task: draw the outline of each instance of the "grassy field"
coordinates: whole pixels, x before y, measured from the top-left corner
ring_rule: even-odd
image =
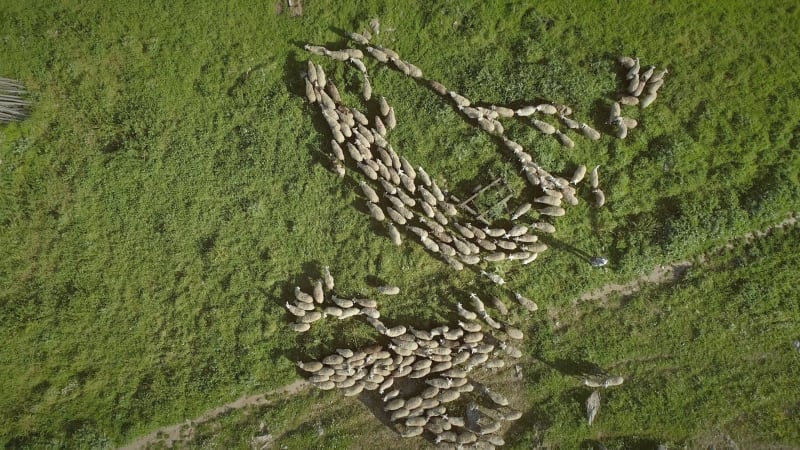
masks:
[[[577,164],[600,164],[609,206],[597,211],[583,203],[558,222],[560,242],[611,258],[611,270],[594,270],[567,252],[551,251],[529,267],[499,266],[509,285],[549,308],[567,308],[578,294],[611,282],[633,278],[661,263],[692,256],[800,210],[800,80],[796,68],[800,62],[800,11],[792,1],[570,3],[566,2],[371,2],[325,3],[308,0],[303,17],[295,18],[264,2],[3,2],[0,29],[3,46],[0,76],[22,80],[31,92],[34,113],[26,122],[0,127],[0,435],[4,447],[112,447],[241,396],[281,386],[299,376],[292,361],[372,340],[365,326],[324,324],[300,339],[287,330],[283,298],[329,264],[342,293],[367,292],[380,279],[402,286],[404,294],[381,308],[388,322],[428,325],[453,316],[453,305],[468,292],[493,289],[468,271],[456,273],[411,243],[396,249],[356,206],[355,179],[341,181],[321,164],[329,139],[303,97],[304,42],[344,45],[339,29],[363,29],[371,17],[380,17],[383,31],[375,40],[400,52],[434,78],[474,99],[499,104],[544,98],[570,104],[578,117],[601,128],[607,114],[607,97],[618,90],[615,59],[619,54],[638,54],[644,63],[670,67],[670,75],[653,107],[632,113],[642,124],[625,139],[581,140],[568,152],[524,127],[510,126],[508,132],[553,173],[570,173]],[[525,353],[545,361],[587,361],[605,368],[616,364],[633,382],[609,393],[595,429],[582,424],[574,380],[534,362],[521,389],[528,427],[506,438],[521,448],[538,434],[549,446],[570,448],[591,437],[635,436],[700,447],[709,427],[723,426],[742,441],[800,445],[796,390],[797,353],[788,354],[800,315],[794,294],[798,236],[789,232],[729,261],[691,275],[675,287],[639,294],[618,311],[600,311],[556,334],[543,314],[527,321],[531,344]],[[425,88],[369,61],[375,91],[396,107],[399,125],[391,137],[396,149],[459,195],[502,174],[524,195],[514,166],[487,135],[475,130]],[[329,430],[319,442],[310,427],[286,436],[288,446],[344,447],[358,444],[359,430],[382,431],[382,424],[363,415],[341,422],[342,398],[316,393],[269,413],[272,426],[292,431],[315,408]],[[206,438],[224,448],[253,423],[231,417]],[[358,87],[353,72],[318,58],[344,89]],[[644,364],[620,362],[661,356]]]
[[[525,390],[514,395],[518,384],[502,372],[497,377],[483,372],[475,375],[494,380],[527,414],[505,435],[510,448],[583,448],[595,448],[599,440],[609,449],[654,449],[661,442],[671,448],[725,448],[726,438],[745,448],[763,448],[773,443],[796,449],[800,440],[800,428],[797,424],[798,398],[795,389],[800,357],[792,342],[798,338],[796,322],[800,309],[793,294],[794,267],[800,263],[800,229],[794,228],[716,256],[688,271],[680,280],[665,286],[647,288],[630,297],[611,297],[603,308],[592,302],[560,308],[563,324],[559,332],[545,319],[533,321],[534,341],[523,361]],[[399,442],[359,401],[315,391],[271,406],[234,413],[198,427],[194,438],[183,443],[182,447],[245,448],[255,436],[272,434],[276,446],[285,445],[289,448],[408,448],[424,445],[424,440]],[[583,403],[592,390],[580,384],[580,375],[597,367],[612,374],[623,374],[627,380],[623,387],[603,390],[600,417],[590,429],[583,419]],[[309,404],[326,405],[320,411],[310,412]],[[581,321],[569,321],[574,312],[581,313]],[[361,435],[373,436],[367,444],[360,439]]]

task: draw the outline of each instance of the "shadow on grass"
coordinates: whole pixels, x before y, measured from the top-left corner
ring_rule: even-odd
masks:
[[[554,237],[543,234],[539,236],[539,240],[554,249],[564,251],[576,257],[587,264],[590,264],[590,260],[594,256],[586,251]]]
[[[634,436],[622,436],[605,439],[604,441],[587,439],[582,442],[579,448],[582,450],[656,450],[667,447],[661,447],[660,441],[650,437]]]

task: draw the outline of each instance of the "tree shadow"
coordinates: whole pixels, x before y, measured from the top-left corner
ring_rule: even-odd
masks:
[[[539,431],[543,431],[551,427],[554,422],[553,416],[547,413],[544,409],[534,406],[525,411],[521,417],[512,423],[508,430],[504,433],[506,437],[511,438],[518,436],[524,436],[534,430]],[[509,439],[510,443],[519,442]]]
[[[576,377],[607,375],[605,371],[601,367],[594,363],[586,360],[557,359],[550,362],[542,360],[540,361],[554,369],[565,375]]]

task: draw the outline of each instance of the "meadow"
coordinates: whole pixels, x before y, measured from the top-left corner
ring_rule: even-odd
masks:
[[[571,448],[598,437],[611,449],[661,442],[701,449],[713,430],[723,430],[739,442],[800,446],[796,377],[799,355],[791,346],[800,320],[796,293],[797,231],[787,231],[692,270],[676,284],[647,289],[630,298],[609,300],[624,307],[598,309],[556,332],[553,318],[583,292],[640,276],[659,264],[700,255],[732,238],[779,221],[800,209],[800,75],[800,12],[794,2],[535,2],[308,2],[300,18],[264,2],[2,2],[0,76],[24,81],[34,105],[26,121],[0,127],[0,418],[0,444],[7,448],[100,448],[120,446],[164,425],[177,423],[246,394],[268,391],[298,378],[295,360],[320,356],[341,345],[363,345],[376,338],[364,324],[323,324],[301,337],[288,330],[284,300],[328,264],[342,293],[365,293],[383,281],[401,286],[403,294],[381,308],[387,320],[427,326],[454,318],[453,305],[472,291],[493,293],[497,289],[470,271],[455,272],[413,243],[396,248],[361,210],[354,177],[341,180],[324,166],[329,137],[302,94],[307,42],[344,46],[343,30],[361,30],[376,16],[383,26],[375,41],[395,49],[433,78],[479,101],[510,105],[543,98],[571,105],[577,116],[603,130],[609,97],[619,89],[615,57],[626,53],[671,71],[652,107],[631,113],[642,123],[624,142],[607,136],[597,143],[581,139],[569,152],[522,125],[507,130],[551,172],[569,174],[577,164],[601,165],[608,205],[598,211],[584,202],[558,221],[557,241],[612,260],[609,269],[595,269],[566,251],[551,250],[530,266],[498,266],[510,287],[538,301],[543,313],[523,318],[527,335],[525,379],[517,387],[524,425],[506,436],[512,447]],[[397,110],[398,126],[391,136],[396,149],[458,196],[503,175],[519,197],[526,193],[515,166],[491,138],[467,124],[451,107],[406,77],[370,62],[375,93],[386,96]],[[230,415],[200,436],[208,447],[245,447],[261,419],[292,448],[357,448],[362,434],[371,433],[392,443],[392,433],[362,409],[349,420],[339,419],[351,404],[334,394],[314,392],[254,414]],[[582,391],[561,361],[593,363],[631,378],[630,383],[608,394],[599,422],[589,429],[582,418]],[[352,102],[358,98],[354,73],[318,57]],[[312,415],[327,428],[322,438],[306,418]]]

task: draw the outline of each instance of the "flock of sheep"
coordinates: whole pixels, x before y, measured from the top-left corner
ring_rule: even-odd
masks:
[[[511,342],[523,340],[524,336],[522,331],[500,318],[494,318],[480,298],[474,294],[470,295],[469,306],[458,305],[459,322],[452,326],[443,325],[427,330],[399,325],[389,328],[381,320],[376,301],[369,299],[342,299],[331,293],[335,283],[325,267],[323,280],[314,281],[311,294],[295,289],[295,305],[287,304],[289,311],[298,318],[296,330],[307,330],[311,323],[327,315],[343,318],[363,315],[368,323],[388,339],[388,345],[374,345],[356,350],[340,349],[318,361],[298,362],[298,366],[309,374],[309,381],[322,390],[340,389],[345,396],[354,396],[366,391],[376,391],[388,420],[397,424],[399,434],[404,437],[425,436],[443,448],[470,445],[476,448],[493,448],[504,444],[499,432],[505,423],[519,419],[522,413],[511,408],[507,398],[474,379],[482,373],[494,371],[509,366],[510,362],[521,357],[523,353]],[[494,298],[493,303],[502,317],[508,314],[508,308],[501,299]],[[392,285],[378,288],[383,295],[396,295],[400,290]],[[323,312],[307,309],[299,305],[308,305]],[[302,320],[314,313],[313,320]],[[329,301],[337,306],[323,306]]]
[[[657,93],[664,82],[664,78],[668,72],[666,68],[657,72],[655,66],[649,66],[645,71],[640,73],[641,68],[639,58],[624,56],[619,58],[619,62],[625,72],[625,90],[611,106],[608,123],[616,127],[616,136],[621,139],[626,139],[629,130],[639,125],[635,119],[621,115],[621,105],[632,106],[638,105],[642,108],[647,108],[657,97]]]
[[[338,89],[321,65],[309,60],[304,78],[306,98],[319,109],[332,134],[329,158],[332,169],[341,177],[354,168],[364,176],[358,183],[371,218],[384,224],[391,241],[398,246],[409,236],[458,271],[470,266],[497,285],[506,284],[501,276],[485,269],[487,264],[514,260],[524,265],[532,262],[549,247],[538,240],[540,233],[555,233],[556,229],[547,219],[565,215],[565,204],[578,205],[578,185],[587,177],[596,208],[605,205],[605,195],[600,188],[599,165],[588,171],[586,165],[579,165],[569,179],[550,174],[518,143],[506,136],[503,120],[522,120],[544,136],[552,136],[564,147],[573,148],[576,142],[567,134],[571,130],[590,140],[599,140],[602,134],[587,124],[573,118],[571,107],[550,102],[516,108],[488,104],[480,105],[434,80],[424,80],[422,70],[391,49],[372,44],[364,34],[348,33],[349,38],[364,49],[352,48],[333,50],[315,44],[304,47],[313,54],[350,64],[361,74],[363,99],[374,104],[374,117],[344,103]],[[388,416],[403,437],[425,435],[437,444],[454,447],[494,448],[504,443],[498,433],[504,422],[518,419],[522,414],[508,408],[508,401],[501,395],[477,383],[469,375],[505,367],[507,358],[519,358],[523,355],[510,341],[523,339],[523,332],[503,320],[495,319],[475,293],[470,296],[471,307],[456,306],[462,320],[457,325],[421,330],[403,325],[388,327],[381,321],[377,301],[362,298],[344,299],[331,294],[335,284],[326,266],[322,280],[315,281],[309,294],[296,287],[294,303],[285,303],[295,320],[291,327],[298,332],[308,331],[313,323],[330,315],[339,319],[362,317],[389,341],[387,345],[376,345],[357,350],[341,349],[319,361],[297,363],[309,376],[310,381],[321,389],[341,389],[345,396],[359,395],[364,391],[378,391]],[[365,54],[419,81],[448,101],[469,123],[497,138],[513,154],[534,193],[534,197],[517,205],[509,217],[510,227],[491,226],[438,184],[435,178],[397,153],[387,138],[398,122],[394,109],[384,97],[373,98],[371,78],[363,59]],[[619,59],[626,71],[626,93],[613,103],[608,123],[617,127],[617,137],[624,138],[637,122],[621,115],[621,104],[647,106],[655,99],[667,70],[655,73],[652,67],[640,74],[639,60],[626,57]],[[588,378],[583,383],[591,388],[606,388],[622,384],[622,377]],[[599,391],[594,391],[587,402],[587,418],[591,424],[599,410]],[[513,297],[522,308],[533,313],[539,305],[516,291]],[[491,305],[503,316],[509,313],[507,305],[495,296]],[[377,289],[384,295],[395,295],[400,289],[389,286]],[[479,407],[475,402],[487,397],[492,407]],[[535,221],[522,221],[532,215]]]

